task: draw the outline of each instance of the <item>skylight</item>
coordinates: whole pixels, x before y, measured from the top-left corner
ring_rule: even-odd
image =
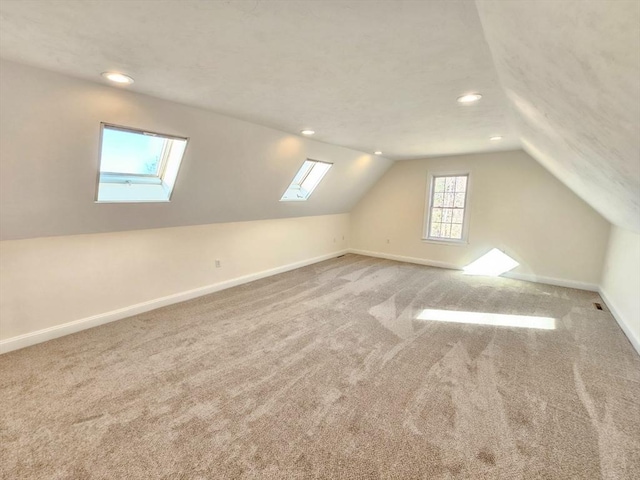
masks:
[[[166,202],[170,199],[188,139],[110,125],[102,124],[101,150],[97,202]]]
[[[311,194],[331,167],[330,163],[307,159],[298,171],[293,180],[279,201],[304,201],[308,199]]]

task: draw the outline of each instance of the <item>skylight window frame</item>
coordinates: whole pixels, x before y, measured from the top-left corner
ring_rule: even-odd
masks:
[[[291,182],[279,200],[281,202],[298,202],[307,201],[328,173],[333,164],[330,162],[306,158],[295,174]],[[328,165],[328,167],[313,188],[309,191],[302,188],[302,186],[318,164]],[[307,196],[295,198],[286,198],[287,194],[294,189],[306,193]],[[296,179],[307,162],[311,162],[313,164],[307,170],[297,183],[294,183]]]
[[[425,206],[426,210],[423,217],[424,221],[422,240],[424,242],[445,245],[458,245],[460,246],[468,244],[469,226],[470,217],[469,212],[469,199],[471,195],[471,189],[472,183],[470,170],[462,171],[432,171],[428,172]],[[435,183],[437,178],[450,177],[461,177],[462,175],[467,177],[466,183],[464,207],[462,207],[463,213],[462,234],[460,239],[456,239],[443,237],[432,237],[430,233],[431,229],[433,208],[440,208],[434,206]],[[453,210],[457,207],[451,207]],[[442,208],[449,208],[443,206]]]
[[[307,170],[301,180],[297,183],[301,188],[313,170],[316,164],[318,164],[323,163],[328,164],[328,162],[315,161],[315,164],[314,164],[309,168]],[[311,160],[306,160],[309,161]]]
[[[101,121],[100,126],[97,175],[94,202],[98,203],[167,203],[171,201],[184,158],[191,138],[171,134],[167,134],[148,130],[114,124]],[[160,163],[157,174],[147,174],[116,172],[101,172],[103,146],[105,129],[117,130],[125,132],[163,138],[165,142],[162,150]],[[165,140],[177,140],[186,142],[177,169],[175,179],[166,199],[133,199],[113,200],[99,199],[100,193],[99,189],[101,183],[106,183],[136,185],[158,185],[166,191],[168,189],[164,180],[172,145]],[[101,181],[103,177],[108,181]]]

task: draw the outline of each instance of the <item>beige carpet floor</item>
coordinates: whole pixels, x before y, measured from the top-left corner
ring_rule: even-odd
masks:
[[[0,470],[4,479],[205,479],[232,478],[455,479],[640,479],[640,359],[609,313],[594,309],[595,293],[499,278],[469,277],[458,272],[349,255],[0,356]],[[553,330],[418,320],[425,309],[535,316],[557,319]],[[530,319],[514,318],[517,325],[532,324]]]

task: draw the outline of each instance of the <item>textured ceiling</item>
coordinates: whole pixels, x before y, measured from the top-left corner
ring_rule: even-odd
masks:
[[[309,126],[317,131],[315,139],[368,152],[381,149],[389,159],[403,159],[524,147],[537,160],[614,224],[640,232],[640,2],[623,0],[505,1],[501,0],[359,1],[232,1],[81,1],[1,0],[0,5],[0,57],[99,82],[102,70],[121,70],[137,79],[131,90],[200,107],[293,133]],[[458,94],[479,90],[485,97],[475,106],[461,106],[454,101]],[[502,143],[489,142],[491,135],[504,135]]]
[[[357,0],[335,1],[139,1],[1,0],[0,5],[0,57],[96,81],[103,70],[121,70],[135,77],[134,91],[205,108],[293,133],[307,126],[317,130],[316,139],[364,151],[382,150],[388,158],[396,159],[520,148],[520,142],[509,126],[506,114],[508,108],[485,40],[475,4],[468,0],[393,1]],[[483,92],[484,97],[478,105],[462,106],[455,102],[458,95],[473,91]],[[504,135],[503,142],[488,141],[491,135]]]
[[[2,60],[0,66],[0,240],[94,233],[343,213],[349,212],[356,203],[392,164],[391,160],[298,136],[213,113],[209,111],[105,86],[40,69]],[[158,203],[94,203],[99,159],[101,122],[133,127],[185,137],[189,140],[171,201]],[[306,157],[330,162],[334,165],[306,202],[279,202],[281,196]]]
[[[614,224],[640,232],[640,2],[620,0],[610,1],[567,0],[561,2],[478,0],[478,7],[487,40],[490,46],[501,81],[514,113],[515,125],[525,149],[562,181]]]

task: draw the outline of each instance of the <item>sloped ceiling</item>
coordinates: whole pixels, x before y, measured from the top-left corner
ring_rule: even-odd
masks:
[[[393,163],[389,159],[309,139],[191,107],[7,61],[0,61],[0,233],[3,240],[255,220],[346,213]],[[98,204],[94,203],[99,162],[100,122],[189,137],[189,141],[170,203]],[[306,202],[280,202],[279,200],[306,157],[330,162],[334,165]]]
[[[21,76],[18,64],[2,76],[5,89],[3,104],[3,168],[15,177],[2,176],[3,220],[17,238],[45,233],[58,234],[296,215],[278,203],[271,191],[283,188],[299,155],[326,154],[344,158],[334,173],[335,184],[296,213],[316,214],[346,211],[389,164],[352,150],[338,154],[329,143],[367,152],[382,149],[388,158],[398,159],[523,148],[610,221],[631,230],[640,231],[640,131],[639,5],[636,1],[449,0],[233,1],[147,1],[1,0],[0,5],[0,57],[91,81],[74,85],[95,108],[88,113],[62,77]],[[197,169],[182,175],[194,183],[187,189],[176,188],[176,202],[153,214],[160,207],[138,206],[128,210],[79,208],[78,202],[92,198],[95,164],[79,163],[95,156],[95,123],[111,115],[114,123],[147,122],[147,129],[187,135],[196,128],[210,145],[200,151]],[[183,112],[183,107],[167,103],[150,106],[152,99],[95,83],[104,70],[121,70],[136,77],[131,91],[199,107],[287,132],[281,134],[204,113]],[[33,117],[32,124],[72,143],[78,158],[71,158],[64,142],[50,153],[26,128]],[[476,106],[459,106],[454,98],[469,91],[481,91],[485,96]],[[274,166],[266,178],[248,179],[254,161]],[[73,117],[68,125],[47,117],[47,105]],[[300,138],[296,132],[305,127],[314,128],[321,143]],[[268,137],[269,146],[251,144],[249,132]],[[80,191],[70,190],[64,176],[71,171]],[[276,155],[280,144],[293,145],[290,156]],[[37,170],[49,176],[37,179],[39,191],[29,181]],[[211,130],[203,131],[194,119],[204,117]],[[342,171],[361,177],[356,183],[338,174]],[[227,201],[238,181],[242,182],[233,202]],[[53,152],[62,169],[46,162]],[[211,177],[223,184],[217,189],[206,183]],[[67,140],[72,124],[81,134]],[[491,135],[504,135],[503,142],[489,142]],[[220,132],[236,131],[231,141]],[[56,99],[44,94],[53,85]],[[241,145],[242,162],[235,158]]]
[[[308,126],[316,131],[315,139],[371,153],[380,149],[391,160],[521,148],[508,123],[506,98],[501,90],[475,6],[472,0],[267,0],[216,1],[204,0],[151,1],[147,0],[1,0],[0,5],[0,57],[95,81],[104,70],[124,71],[136,79],[130,90],[203,108],[296,134]],[[478,105],[462,106],[455,101],[460,94],[480,91],[485,96]],[[492,135],[503,135],[502,142],[490,142]]]
[[[600,1],[581,0],[545,1],[526,1],[478,0],[477,4],[486,38],[491,49],[497,70],[514,115],[514,124],[525,150],[611,222],[628,229],[640,232],[640,2],[620,0]]]

